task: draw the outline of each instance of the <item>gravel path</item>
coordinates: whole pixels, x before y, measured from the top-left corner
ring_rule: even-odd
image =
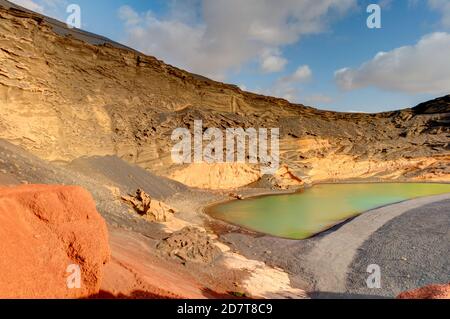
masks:
[[[397,295],[402,291],[413,289],[419,286],[424,286],[438,283],[440,284],[450,282],[450,199],[433,203],[411,210],[387,223],[370,236],[359,249],[350,266],[350,270],[346,285],[346,291],[362,295],[373,295],[388,296]],[[381,289],[369,289],[361,284],[369,275],[366,271],[368,264],[376,264],[380,266],[381,282]]]

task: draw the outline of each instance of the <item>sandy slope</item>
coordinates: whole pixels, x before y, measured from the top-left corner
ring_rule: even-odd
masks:
[[[450,258],[447,254],[450,250],[450,194],[446,199],[430,203],[414,208],[388,222],[371,235],[360,247],[349,268],[350,270],[346,284],[346,291],[361,295],[395,295],[404,290],[409,290],[433,284],[440,284],[450,282]],[[359,283],[367,278],[366,268],[369,263],[375,263],[380,266],[382,278],[381,289],[368,289]]]
[[[102,283],[100,297],[121,298],[153,298],[157,297],[162,298],[193,298],[197,299],[213,297],[204,287],[193,274],[188,272],[185,268],[174,262],[161,260],[151,248],[154,244],[152,241],[138,234],[121,229],[114,228],[110,228],[110,234],[111,238],[110,243],[112,251],[112,262],[107,265],[105,271],[105,277]]]

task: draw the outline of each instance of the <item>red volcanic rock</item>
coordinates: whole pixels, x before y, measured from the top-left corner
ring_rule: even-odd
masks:
[[[402,299],[450,299],[450,282],[449,284],[439,285],[432,285],[421,288],[414,290],[401,293],[397,298]]]
[[[0,298],[79,298],[98,293],[103,275],[103,265],[108,261],[110,253],[107,228],[103,219],[96,210],[95,203],[90,194],[82,188],[73,186],[26,185],[15,187],[0,187]]]

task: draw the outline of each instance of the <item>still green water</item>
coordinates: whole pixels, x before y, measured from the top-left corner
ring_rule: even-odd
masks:
[[[347,219],[360,214],[365,211],[386,205],[418,197],[450,193],[450,184],[414,183],[368,183],[366,184],[326,184],[314,186],[299,193],[284,195],[265,196],[230,202],[211,207],[207,212],[213,217],[255,231],[280,237],[296,239],[304,239],[327,229]]]

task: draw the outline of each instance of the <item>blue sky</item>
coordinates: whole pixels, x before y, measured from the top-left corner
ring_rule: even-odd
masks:
[[[250,91],[283,97],[289,100],[325,109],[345,111],[375,112],[408,107],[431,98],[450,93],[450,0],[283,0],[279,1],[261,0],[168,0],[72,0],[15,0],[15,2],[62,20],[66,17],[65,9],[69,3],[77,3],[81,9],[82,28],[108,37],[187,70],[240,86]],[[371,2],[381,5],[381,29],[369,29],[366,24],[367,16],[366,8]],[[386,53],[375,57],[381,51]]]

